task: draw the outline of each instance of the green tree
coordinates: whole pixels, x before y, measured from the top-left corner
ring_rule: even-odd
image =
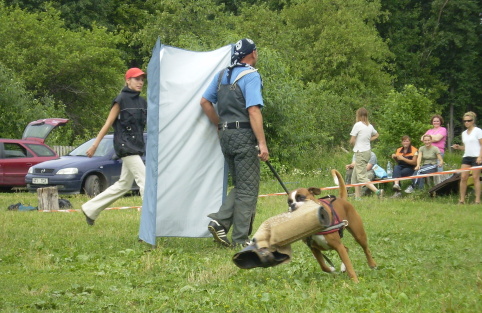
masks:
[[[384,38],[391,50],[396,56],[391,62],[390,72],[394,75],[394,85],[397,90],[402,90],[404,86],[410,84],[426,90],[430,93],[433,99],[437,99],[445,89],[445,85],[439,80],[439,75],[432,69],[439,63],[439,59],[430,52],[430,46],[428,42],[428,35],[427,20],[430,10],[430,1],[398,0],[381,0],[382,5],[382,9],[385,13],[384,17],[377,23],[377,27],[382,37]]]
[[[407,0],[381,0],[383,9],[387,11],[387,19],[381,20],[378,27],[382,36],[388,43],[391,49],[397,56],[393,63],[394,67],[395,86],[399,91],[408,83],[427,91],[427,95],[437,103],[436,108],[442,113],[449,125],[449,144],[454,134],[454,128],[463,126],[458,123],[458,119],[467,109],[479,112],[482,108],[482,64],[480,60],[482,56],[482,24],[479,16],[482,11],[482,2],[473,0],[433,0],[429,1]]]
[[[390,76],[386,73],[386,69],[389,65],[388,61],[392,56],[388,48],[379,35],[375,27],[375,22],[379,20],[380,10],[380,1],[340,0],[312,0],[304,1],[300,0],[282,11],[282,16],[290,31],[284,36],[280,38],[282,46],[277,47],[292,57],[293,69],[298,69],[303,80],[308,82],[322,83],[326,89],[332,90],[344,95],[347,90],[359,92],[361,96],[367,97],[386,92],[391,83]]]
[[[412,85],[407,85],[400,92],[396,91],[390,92],[380,113],[377,118],[377,129],[380,134],[379,144],[377,144],[376,151],[379,160],[388,159],[389,157],[401,143],[401,137],[408,134],[412,139],[412,145],[417,147],[421,146],[420,137],[431,127],[429,117],[435,113],[433,101],[421,90]]]
[[[145,27],[138,33],[134,35],[134,43],[142,46],[142,52],[148,59],[154,44],[158,37],[161,39],[161,43],[195,51],[204,51],[218,48],[227,44],[233,43],[236,39],[234,27],[228,18],[231,14],[223,12],[225,8],[224,4],[217,4],[212,0],[180,0],[178,1],[166,0],[159,1],[155,0],[148,0],[147,3],[155,13],[149,16],[145,23]]]
[[[50,97],[45,97],[38,100],[27,90],[22,82],[18,80],[14,72],[6,68],[0,62],[0,138],[13,138],[17,139],[22,137],[23,130],[29,122],[39,119],[60,116],[64,116],[65,112],[61,106],[55,107],[54,100]]]
[[[65,105],[67,114],[75,131],[75,136],[88,137],[103,124],[113,98],[122,86],[122,74],[126,68],[121,58],[121,53],[115,46],[122,41],[122,37],[110,34],[104,29],[95,27],[91,30],[81,30],[76,32],[66,29],[59,16],[59,12],[49,7],[45,12],[35,13],[27,13],[17,8],[9,8],[0,4],[0,40],[2,44],[0,48],[0,62],[7,68],[11,69],[25,84],[26,89],[38,98],[53,96],[56,100],[56,105]]]
[[[273,154],[287,155],[286,147],[290,147],[291,152],[287,160],[293,164],[311,159],[317,159],[316,155],[348,143],[349,131],[353,124],[356,109],[364,105],[373,111],[378,111],[384,104],[385,95],[391,90],[391,77],[387,72],[388,62],[392,56],[387,46],[380,38],[374,25],[381,13],[379,2],[375,1],[368,4],[364,1],[293,1],[279,12],[270,10],[267,5],[243,6],[237,16],[235,29],[246,29],[249,36],[256,40],[260,48],[260,57],[259,68],[264,77],[267,108],[266,120],[270,121],[273,130],[281,134],[275,142],[280,145],[280,149],[273,150]],[[274,66],[267,67],[268,60],[263,56],[263,48],[277,51],[276,64],[287,72],[280,82],[280,74],[274,70]],[[285,77],[292,81],[289,86],[285,81]],[[270,82],[265,80],[272,75]]]
[[[446,93],[442,94],[438,102],[449,122],[449,137],[448,144],[450,147],[455,128],[459,127],[457,133],[463,132],[464,128],[459,121],[465,111],[473,111],[482,114],[482,62],[482,23],[481,19],[482,5],[481,1],[465,0],[454,1],[444,0],[436,0],[432,2],[431,18],[428,22],[433,33],[430,41],[434,54],[441,60],[434,69],[440,76],[442,82],[448,87]]]
[[[274,2],[252,1],[225,1],[203,0],[199,1],[183,0],[179,1],[155,1],[156,12],[146,23],[146,27],[137,35],[136,40],[144,45],[143,52],[151,51],[152,47],[148,42],[159,36],[163,43],[191,50],[209,50],[234,42],[243,37],[252,38],[257,43],[260,59],[257,65],[264,80],[265,120],[271,154],[284,163],[299,164],[310,155],[318,154],[348,140],[349,129],[354,121],[354,111],[361,106],[371,106],[375,110],[382,106],[384,97],[391,89],[391,78],[386,69],[389,60],[392,56],[387,46],[380,38],[374,25],[381,13],[379,1],[367,3],[361,0],[340,1],[282,1],[273,6]],[[232,3],[237,6],[233,11]]]

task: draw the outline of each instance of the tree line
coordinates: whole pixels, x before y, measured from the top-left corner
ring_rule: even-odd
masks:
[[[165,44],[196,51],[213,50],[247,36],[256,42],[260,57],[258,65],[264,84],[265,107],[264,111],[266,132],[273,161],[295,166],[340,146],[346,148],[356,109],[363,106],[369,110],[372,122],[382,135],[375,148],[384,155],[399,145],[400,137],[406,134],[418,139],[429,126],[430,116],[436,113],[442,114],[449,126],[450,140],[457,141],[463,126],[459,123],[463,113],[470,110],[482,115],[482,27],[481,20],[482,4],[476,0],[188,0],[149,0],[145,1],[113,0],[46,1],[32,0],[2,0],[0,7],[0,136],[18,138],[24,126],[33,119],[56,116],[71,118],[71,123],[54,140],[59,144],[73,145],[94,136],[105,120],[113,98],[123,85],[121,73],[133,65],[145,69],[157,37]]]

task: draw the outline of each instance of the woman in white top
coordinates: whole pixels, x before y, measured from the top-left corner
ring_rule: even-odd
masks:
[[[353,151],[355,154],[355,166],[353,170],[351,181],[352,184],[359,183],[365,183],[370,182],[367,176],[367,172],[366,167],[371,155],[371,147],[370,142],[378,138],[379,134],[369,122],[368,117],[368,111],[364,108],[359,108],[356,113],[356,122],[350,133],[351,137],[350,144],[354,146]],[[366,187],[375,192],[378,197],[382,196],[383,190],[379,190],[372,184],[367,184]],[[361,186],[355,186],[355,198],[360,200],[361,194]]]
[[[482,165],[482,130],[475,125],[476,121],[476,114],[470,111],[464,114],[463,119],[464,124],[467,129],[462,134],[462,140],[464,144],[463,146],[456,144],[452,146],[453,149],[464,150],[461,169]],[[481,187],[480,186],[480,175],[481,169],[475,169],[471,171],[474,183],[475,195],[475,204],[480,204]],[[459,194],[460,192],[459,204],[465,204],[465,199],[467,187],[467,181],[469,177],[470,171],[464,171],[461,175]]]

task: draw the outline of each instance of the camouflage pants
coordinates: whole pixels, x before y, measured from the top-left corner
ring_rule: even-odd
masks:
[[[252,224],[254,220],[259,189],[260,171],[260,163],[256,146],[257,142],[252,129],[229,129],[219,132],[221,148],[226,161],[228,165],[234,188],[232,188],[224,202],[217,213],[213,213],[207,216],[217,221],[228,231],[233,226],[232,237],[233,243],[243,243],[247,241],[252,230]]]

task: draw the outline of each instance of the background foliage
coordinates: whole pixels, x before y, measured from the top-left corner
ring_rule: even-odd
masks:
[[[29,116],[48,117],[54,108],[58,114],[71,118],[70,131],[55,139],[72,144],[93,136],[103,124],[113,98],[123,85],[121,73],[131,66],[146,67],[154,43],[159,36],[162,43],[196,51],[212,50],[246,37],[254,39],[258,46],[260,55],[259,68],[264,81],[265,121],[270,151],[277,165],[317,167],[313,159],[320,159],[324,153],[333,149],[348,149],[349,132],[354,122],[354,113],[361,105],[368,108],[372,122],[382,134],[375,148],[384,154],[398,146],[399,138],[407,132],[418,139],[430,125],[426,123],[433,113],[442,113],[450,132],[450,141],[463,130],[459,120],[464,112],[470,110],[482,115],[482,28],[480,15],[482,4],[475,0],[268,0],[175,0],[120,1],[108,0],[53,1],[25,0],[1,0],[0,5],[0,72],[11,85],[1,87],[11,91],[0,98],[4,120],[16,120],[18,124],[8,123],[0,126],[0,137],[19,137]],[[31,115],[23,108],[27,105],[45,109]],[[22,109],[14,111],[6,109],[13,101]]]

